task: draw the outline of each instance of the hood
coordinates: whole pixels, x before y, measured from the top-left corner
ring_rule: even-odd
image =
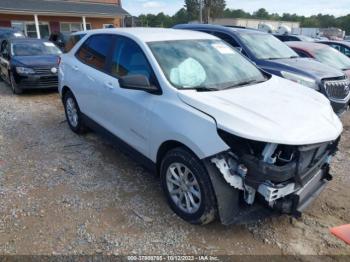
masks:
[[[13,58],[15,63],[20,63],[21,65],[28,66],[53,66],[58,65],[58,56],[56,55],[46,55],[44,56],[16,56]]]
[[[338,138],[342,131],[342,125],[339,119],[333,111],[329,101],[321,94],[311,89],[281,78],[274,76],[264,83],[227,90],[212,92],[198,92],[194,90],[181,90],[178,94],[180,99],[185,103],[213,117],[216,121],[217,127],[240,137],[257,141],[289,145],[305,145],[318,143],[332,141]]]
[[[313,59],[309,58],[289,58],[291,59],[264,60],[264,66],[271,67],[278,67],[282,70],[288,70],[292,72],[299,71],[304,75],[305,73],[311,76],[316,77],[319,79],[328,78],[340,77],[344,75],[340,70],[331,67],[321,63]]]

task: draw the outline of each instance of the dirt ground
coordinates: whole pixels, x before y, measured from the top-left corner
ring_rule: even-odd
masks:
[[[194,226],[181,221],[168,207],[162,193],[158,179],[97,135],[90,133],[85,136],[78,136],[69,130],[58,94],[54,92],[35,91],[15,97],[4,83],[0,81],[0,254],[48,254],[112,254],[117,255],[146,254],[204,254],[211,255],[240,254],[308,254],[313,255],[350,254],[350,246],[329,234],[329,227],[350,223],[350,112],[342,118],[345,127],[340,150],[333,163],[332,172],[335,178],[299,221],[285,216],[273,218],[251,225],[226,227],[216,223],[206,226]]]

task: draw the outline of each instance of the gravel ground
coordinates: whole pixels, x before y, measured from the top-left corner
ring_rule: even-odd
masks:
[[[101,138],[92,133],[82,136],[75,135],[68,128],[58,94],[54,92],[33,91],[20,96],[14,96],[4,83],[0,81],[0,254],[48,254],[145,254],[204,254],[213,255],[236,254],[350,254],[350,247],[330,234],[328,228],[350,222],[350,161],[350,112],[342,118],[345,128],[340,150],[333,164],[334,179],[320,197],[307,211],[301,219],[297,220],[284,216],[245,226],[223,226],[217,223],[202,227],[190,225],[177,218],[168,207],[162,194],[158,179]]]

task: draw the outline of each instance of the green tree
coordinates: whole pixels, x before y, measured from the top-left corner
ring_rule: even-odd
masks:
[[[332,27],[337,27],[348,32],[350,35],[350,14],[337,18],[332,15],[322,14],[314,15],[309,17],[301,16],[295,14],[285,13],[281,15],[274,13],[269,13],[266,9],[262,8],[252,14],[240,9],[225,9],[226,3],[224,0],[202,0],[204,4],[203,9],[204,21],[209,21],[209,17],[215,18],[219,17],[232,18],[253,18],[277,20],[282,20],[300,22],[302,27],[319,27],[323,28]],[[143,14],[138,17],[138,24],[141,26],[164,27],[171,27],[176,24],[182,23],[186,23],[192,20],[198,20],[199,16],[199,7],[200,5],[199,0],[185,0],[184,8],[180,9],[175,15],[171,16],[161,13],[156,15],[152,14]]]
[[[266,9],[262,8],[260,8],[260,9],[253,13],[253,17],[255,18],[262,19],[269,19],[270,15],[269,17],[269,14]]]
[[[204,11],[203,13],[205,14],[204,18],[204,22],[209,24],[210,18],[215,18],[213,19],[220,17],[224,14],[224,12],[226,5],[226,1],[224,0],[204,0]]]
[[[185,0],[185,7],[186,9],[190,20],[198,20],[200,11],[200,1],[203,1],[201,0]]]
[[[185,8],[181,8],[172,18],[172,26],[177,24],[188,23],[190,20],[189,15],[186,9]]]

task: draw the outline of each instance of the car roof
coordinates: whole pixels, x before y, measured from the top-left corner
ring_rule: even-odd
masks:
[[[96,34],[110,34],[123,35],[129,37],[136,38],[143,42],[169,41],[184,40],[188,40],[213,39],[217,39],[216,37],[211,35],[199,32],[191,32],[183,30],[174,29],[156,28],[144,28],[138,27],[140,28],[115,28],[103,29],[91,30],[84,32],[89,35]]]
[[[289,42],[285,42],[289,47],[301,49],[310,52],[312,52],[318,49],[328,48],[328,46],[324,44],[320,43],[311,42],[295,41],[287,41]]]
[[[180,24],[178,25],[177,25],[173,28],[184,29],[205,29],[222,31],[240,33],[263,34],[268,34],[268,33],[255,29],[251,28],[237,27],[228,26],[209,24]]]

